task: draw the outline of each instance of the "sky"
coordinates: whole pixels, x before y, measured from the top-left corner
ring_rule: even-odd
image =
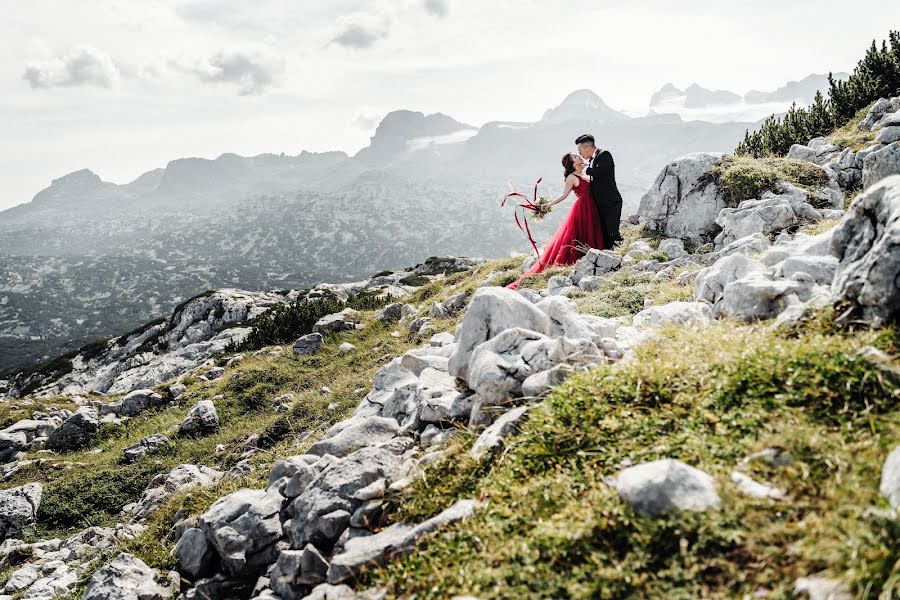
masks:
[[[715,90],[771,90],[812,73],[851,70],[873,38],[884,39],[890,26],[900,24],[900,3],[884,3],[874,19],[868,11],[848,10],[845,0],[731,0],[717,3],[691,0],[644,0],[627,3],[592,0],[368,0],[0,0],[0,201],[0,210],[28,201],[56,177],[87,167],[109,182],[124,183],[175,158],[195,156],[213,158],[227,151],[242,154],[343,150],[351,154],[365,146],[383,114],[399,108],[445,113],[474,126],[493,120],[534,121],[575,89],[591,88],[615,109],[645,114],[651,94],[668,81],[682,88],[694,82]]]

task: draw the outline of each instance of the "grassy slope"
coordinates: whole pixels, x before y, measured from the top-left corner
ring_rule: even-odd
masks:
[[[900,525],[865,515],[868,507],[886,505],[877,492],[880,468],[890,448],[900,441],[899,390],[869,362],[854,355],[859,348],[870,343],[896,355],[895,331],[839,331],[823,316],[805,334],[777,333],[768,327],[719,323],[701,330],[671,329],[638,352],[638,360],[622,369],[598,368],[575,376],[549,397],[501,456],[475,463],[465,452],[471,439],[461,439],[410,492],[395,500],[395,518],[417,520],[437,512],[459,497],[488,499],[488,507],[468,523],[432,538],[422,551],[373,575],[371,581],[388,585],[394,593],[434,599],[462,593],[488,598],[655,598],[740,597],[767,588],[774,598],[787,598],[795,578],[825,569],[854,583],[864,596],[891,598],[900,592]],[[618,471],[623,461],[641,462],[673,456],[707,471],[717,479],[724,506],[718,513],[677,515],[656,520],[637,518],[604,481]],[[755,463],[749,474],[787,489],[787,501],[757,500],[739,496],[729,480],[729,472],[743,456],[769,446],[786,447],[795,458],[793,466],[778,469]]]

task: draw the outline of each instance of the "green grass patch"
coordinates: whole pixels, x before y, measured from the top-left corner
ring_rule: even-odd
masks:
[[[854,117],[841,127],[836,129],[830,134],[829,138],[832,143],[844,147],[849,147],[852,151],[856,152],[862,149],[874,141],[877,132],[859,130],[859,125],[865,118],[874,101],[858,111]]]
[[[803,161],[783,158],[754,158],[747,156],[727,156],[709,171],[709,176],[723,191],[727,206],[736,207],[744,200],[757,199],[766,191],[776,192],[776,181],[784,180],[811,191],[826,185],[828,180],[826,171],[817,165]]]
[[[428,539],[420,551],[371,574],[366,583],[386,585],[392,594],[421,598],[441,598],[459,594],[496,598],[749,598],[762,589],[772,598],[789,598],[795,578],[824,570],[843,578],[870,597],[894,598],[900,588],[900,530],[896,523],[865,515],[867,508],[886,506],[877,491],[880,468],[889,450],[900,441],[899,390],[855,352],[867,343],[895,351],[894,331],[842,333],[827,323],[813,324],[807,335],[777,333],[768,327],[719,323],[703,329],[669,329],[656,341],[637,350],[637,361],[622,366],[597,368],[575,375],[550,395],[500,457],[477,462],[468,457],[466,442],[455,445],[395,502],[394,519],[421,520],[463,497],[484,499],[489,504],[471,520]],[[638,463],[665,457],[678,458],[715,476],[723,504],[719,512],[639,519],[604,481],[619,470],[623,460]],[[795,460],[788,468],[753,463],[747,474],[787,489],[784,502],[741,497],[729,481],[729,472],[746,455],[769,446],[785,447]]]
[[[624,272],[619,272],[604,279],[596,291],[584,294],[572,295],[580,312],[608,318],[631,316],[643,310],[647,298],[653,304],[663,304],[675,301],[690,300],[692,296],[692,286],[680,286],[671,281],[655,281],[652,274],[644,273],[634,275]],[[676,274],[681,272],[686,269],[680,269]]]

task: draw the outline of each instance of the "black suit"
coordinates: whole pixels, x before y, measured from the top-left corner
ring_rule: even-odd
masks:
[[[621,240],[619,229],[622,207],[622,198],[616,184],[614,159],[609,151],[603,150],[596,153],[585,173],[591,177],[591,195],[599,213],[607,248],[611,248],[613,244]]]

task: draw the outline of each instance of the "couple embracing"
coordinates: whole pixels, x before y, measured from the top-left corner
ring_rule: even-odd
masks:
[[[574,191],[577,198],[569,213],[544,249],[539,259],[523,274],[522,278],[538,273],[550,267],[574,264],[584,254],[585,248],[608,249],[621,239],[619,229],[622,205],[622,198],[616,186],[614,161],[610,152],[596,148],[594,136],[586,134],[576,138],[578,153],[566,153],[562,159],[565,183],[562,193],[550,203],[550,208],[563,201]],[[507,286],[513,290],[518,288],[521,279]]]

